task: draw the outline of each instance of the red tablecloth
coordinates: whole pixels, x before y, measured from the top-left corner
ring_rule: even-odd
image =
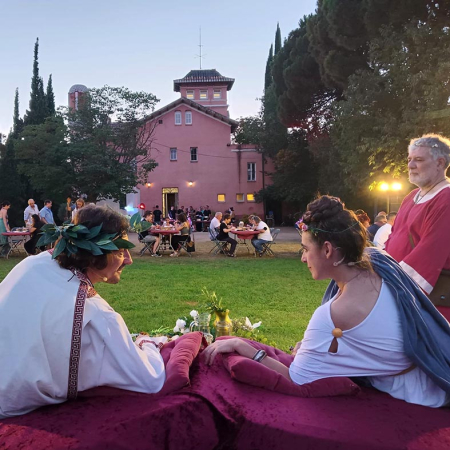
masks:
[[[31,231],[19,232],[13,231],[15,232],[3,232],[2,235],[10,237],[19,236],[27,236],[31,235]]]
[[[232,233],[236,235],[239,239],[244,239],[242,240],[248,239],[252,239],[252,238],[260,233],[260,231],[252,230],[233,230]]]
[[[165,236],[178,234],[180,232],[174,229],[172,230],[154,229],[156,230],[150,230],[150,233],[153,235],[160,235]]]

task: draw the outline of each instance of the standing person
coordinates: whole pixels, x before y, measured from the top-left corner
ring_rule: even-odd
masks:
[[[253,221],[255,225],[254,229],[261,231],[256,237],[251,240],[253,246],[254,246],[255,250],[261,258],[263,251],[263,243],[269,242],[273,240],[268,225],[264,222],[257,216],[253,216]]]
[[[369,236],[368,236],[370,241],[373,242],[374,237],[376,233],[387,221],[386,215],[384,214],[378,213],[378,214],[375,218],[374,223],[367,228],[367,232]]]
[[[79,210],[85,206],[85,202],[83,198],[79,198],[76,202],[75,207],[71,214],[72,224],[75,218],[75,217]]]
[[[380,227],[376,233],[373,240],[374,245],[378,248],[384,250],[386,241],[391,233],[397,213],[398,212],[392,212],[387,215],[387,223]]]
[[[153,210],[154,222],[159,225],[160,223],[161,225],[161,220],[162,212],[159,208],[159,205],[156,205],[155,208],[154,212]]]
[[[38,214],[33,214],[32,221],[30,229],[31,235],[29,241],[25,242],[24,247],[26,251],[29,255],[36,255],[36,245],[41,236],[40,230],[44,224],[41,220]]]
[[[8,220],[8,211],[11,205],[9,201],[5,201],[1,204],[0,215],[0,256],[6,256],[8,252],[10,247],[9,245],[7,236],[3,236],[1,233],[6,232],[11,232]]]
[[[363,224],[364,228],[368,229],[370,225],[370,219],[366,212],[364,210],[360,209],[354,212],[356,214],[359,221]]]
[[[229,243],[231,247],[227,255],[231,257],[236,257],[235,251],[237,244],[236,240],[230,237],[228,233],[232,231],[232,227],[229,226],[231,221],[231,215],[226,213],[223,217],[223,221],[220,225],[219,232],[217,238],[220,241],[225,241]]]
[[[140,335],[134,343],[123,318],[96,292],[94,286],[100,283],[116,284],[120,282],[122,271],[133,262],[128,249],[135,247],[128,240],[127,231],[130,224],[123,216],[109,208],[88,205],[76,215],[76,224],[88,224],[88,230],[101,225],[102,232],[110,236],[109,243],[110,250],[101,249],[85,234],[78,233],[77,252],[71,253],[68,246],[58,255],[46,251],[32,258],[25,258],[5,277],[0,286],[0,403],[0,419],[24,414],[41,406],[62,403],[75,397],[77,392],[100,386],[107,386],[145,393],[154,393],[161,390],[165,379],[164,363],[159,351],[149,336]],[[78,312],[74,319],[74,306]],[[62,235],[59,239],[71,239]]]
[[[440,276],[444,282],[446,277],[442,270],[450,270],[450,234],[449,230],[450,216],[450,182],[446,176],[446,172],[450,164],[450,141],[442,136],[433,134],[429,134],[412,140],[408,148],[408,161],[409,181],[419,187],[405,197],[398,212],[392,232],[386,244],[386,250],[421,287],[427,294],[431,294]],[[450,295],[443,303],[450,307]]]
[[[24,211],[24,219],[25,225],[32,222],[32,215],[36,214],[39,215],[39,209],[37,205],[34,200],[35,199],[29,199],[27,208]]]
[[[231,220],[231,224],[234,224],[235,220],[235,214],[234,207],[230,207],[229,211],[230,211]]]
[[[72,201],[72,199],[69,195],[66,200],[65,211],[65,218],[66,222],[68,220],[70,221],[72,218],[72,213],[74,209],[75,211],[75,205]]]
[[[53,214],[51,209],[52,205],[52,201],[50,200],[45,200],[44,202],[44,206],[41,210],[39,214],[41,219],[44,224],[55,224]]]
[[[175,206],[171,206],[169,211],[168,214],[169,218],[173,220],[177,219],[176,218],[176,215],[177,213],[175,209]]]

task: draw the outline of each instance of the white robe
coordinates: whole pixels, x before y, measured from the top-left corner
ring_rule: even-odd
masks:
[[[70,271],[60,268],[47,251],[39,255],[26,258],[11,271],[0,285],[0,418],[23,414],[44,405],[64,402],[67,397],[70,350],[75,299],[80,282]],[[123,319],[99,296],[86,298],[83,325],[81,356],[79,367],[78,390],[82,391],[98,386],[110,386],[143,393],[154,393],[160,391],[165,381],[164,363],[158,349],[152,344],[144,344],[142,350],[133,341]]]

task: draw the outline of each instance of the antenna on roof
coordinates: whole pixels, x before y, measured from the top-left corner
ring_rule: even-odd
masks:
[[[195,56],[198,57],[200,61],[200,71],[202,68],[202,58],[203,58],[207,55],[202,55],[202,49],[203,45],[202,44],[201,27],[200,26],[199,33],[199,45],[198,45],[200,49],[200,54]]]

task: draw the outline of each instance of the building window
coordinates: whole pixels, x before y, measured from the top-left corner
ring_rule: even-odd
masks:
[[[219,89],[214,89],[213,94],[213,98],[216,99],[221,99],[221,90]]]
[[[192,112],[190,111],[186,111],[185,114],[185,124],[187,125],[191,125],[192,123]]]
[[[256,163],[247,163],[247,170],[248,174],[247,181],[256,181]]]
[[[175,114],[175,125],[182,125],[182,116],[180,111],[176,111]]]
[[[201,100],[205,100],[208,99],[208,91],[206,90],[200,90],[200,98]]]
[[[244,194],[240,193],[238,194],[236,194],[236,201],[239,202],[244,202]]]
[[[247,201],[249,202],[253,202],[255,201],[254,194],[247,194]]]
[[[186,93],[186,98],[193,100],[194,98],[194,90],[187,90]]]
[[[191,157],[190,161],[192,162],[196,162],[198,161],[197,148],[198,147],[191,147],[190,150]]]
[[[225,194],[218,194],[217,197],[217,201],[223,203],[221,202],[225,202],[226,198],[225,200]]]
[[[172,161],[176,161],[177,159],[177,148],[170,148],[170,160]]]

